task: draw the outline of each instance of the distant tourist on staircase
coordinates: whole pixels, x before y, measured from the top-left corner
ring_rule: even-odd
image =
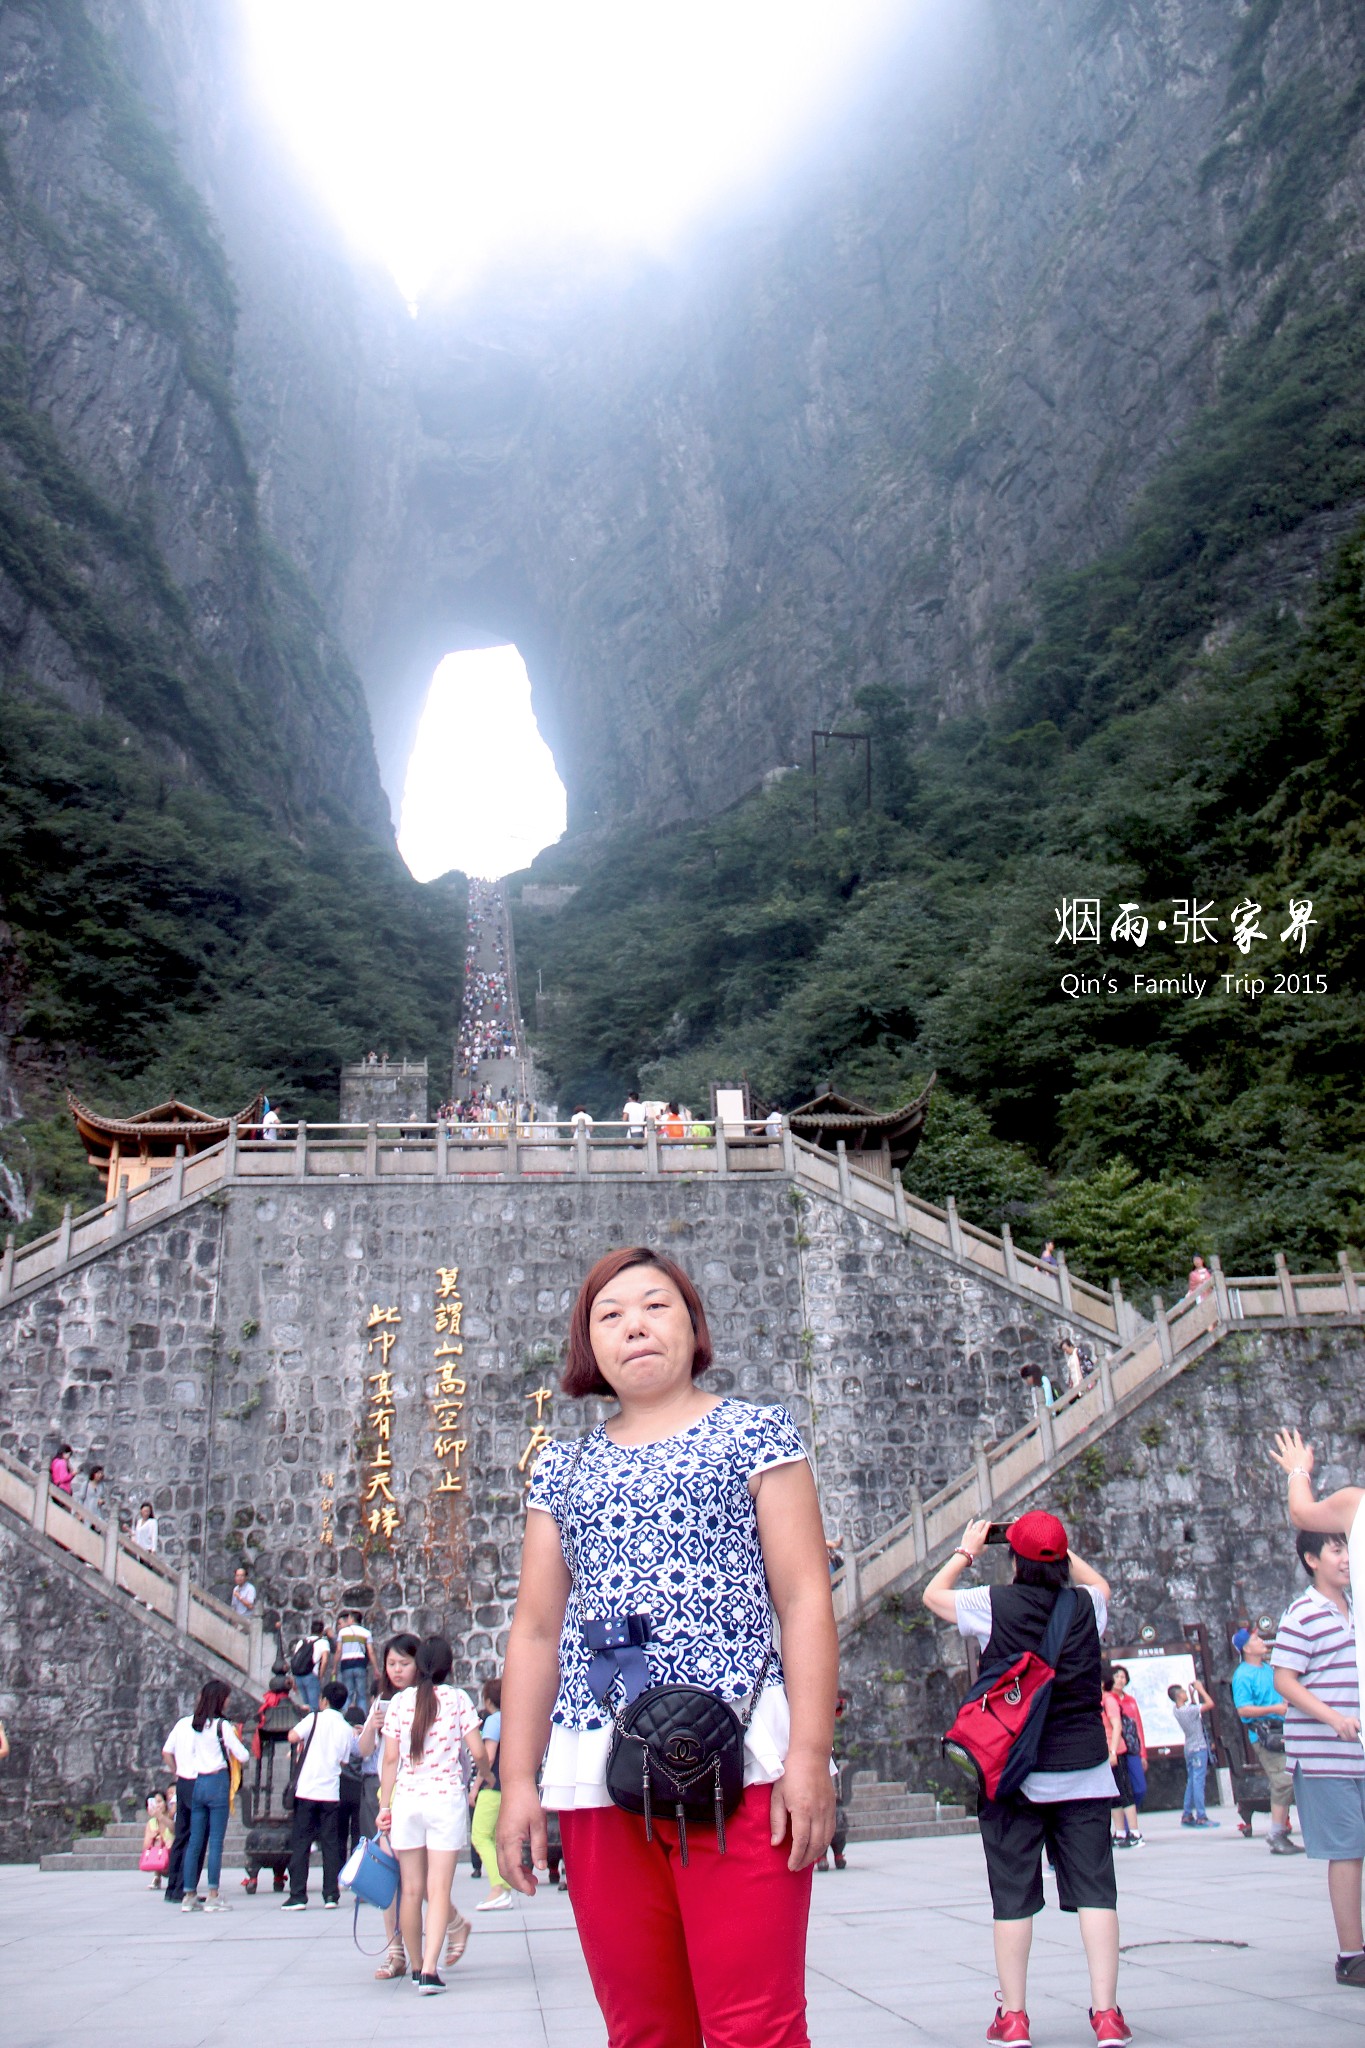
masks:
[[[585,1278],[571,1316],[564,1391],[573,1398],[615,1396],[617,1410],[582,1439],[549,1444],[533,1469],[518,1597],[504,1672],[498,1867],[515,1890],[534,1895],[537,1879],[521,1865],[528,1841],[535,1869],[547,1863],[546,1807],[557,1811],[578,1933],[613,2048],[801,2048],[807,2041],[805,1959],[812,1867],[829,1844],[836,1816],[830,1759],[839,1654],[820,1509],[806,1450],[786,1410],[713,1395],[696,1383],[713,1359],[704,1310],[692,1281],[670,1258],[639,1246],[602,1257]],[[630,1782],[607,1783],[614,1711],[634,1701],[664,1707],[673,1697],[673,1732],[656,1728],[647,1778],[641,1744],[629,1744]],[[622,1606],[617,1587],[649,1588],[649,1615]],[[702,1689],[716,1713],[676,1700],[681,1687]],[[669,1777],[666,1755],[686,1774],[687,1789]],[[680,1755],[708,1769],[699,1783]],[[774,1618],[781,1623],[781,1660],[773,1648]]]
[[[144,1501],[139,1508],[138,1517],[132,1532],[132,1539],[135,1544],[149,1554],[155,1554],[158,1547],[158,1525],[152,1501]]]
[[[1035,1363],[1028,1363],[1020,1368],[1020,1377],[1031,1389],[1041,1397],[1044,1406],[1051,1408],[1055,1403],[1057,1396],[1053,1380]]]
[[[74,1471],[71,1461],[73,1454],[72,1445],[64,1443],[58,1449],[49,1462],[49,1477],[51,1485],[69,1495],[72,1491]]]
[[[105,1469],[102,1464],[92,1463],[76,1485],[74,1497],[77,1503],[91,1513],[107,1519],[108,1505],[105,1483]]]
[[[231,1611],[240,1619],[248,1621],[254,1612],[257,1597],[256,1588],[250,1580],[246,1567],[238,1566],[234,1571],[230,1600]]]

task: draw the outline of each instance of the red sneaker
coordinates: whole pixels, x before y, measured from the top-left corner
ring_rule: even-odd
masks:
[[[1096,2037],[1097,2048],[1122,2048],[1133,2039],[1132,2033],[1120,2009],[1116,2007],[1097,2012],[1091,2010],[1090,2018]]]
[[[997,2013],[987,2030],[986,2039],[989,2043],[1009,2044],[1009,2048],[1031,2048],[1031,2037],[1027,2013],[1021,2010],[1006,2010],[997,1993]]]

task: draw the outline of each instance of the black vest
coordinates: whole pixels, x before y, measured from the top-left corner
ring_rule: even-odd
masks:
[[[1107,1763],[1108,1751],[1101,1700],[1101,1652],[1094,1605],[1087,1591],[1078,1588],[1077,1611],[1060,1652],[1035,1768],[1050,1771],[1080,1770]],[[1027,1650],[1038,1653],[1057,1594],[1048,1588],[1015,1584],[990,1588],[992,1633],[982,1653],[982,1666],[1008,1665]]]

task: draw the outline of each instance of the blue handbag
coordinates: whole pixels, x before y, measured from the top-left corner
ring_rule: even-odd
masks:
[[[400,1889],[401,1874],[396,1857],[383,1838],[378,1836],[363,1839],[340,1874],[340,1882],[351,1889],[354,1901],[353,1924],[353,1942],[360,1948],[358,1933],[359,1908],[361,1903],[370,1904],[382,1911],[393,1905]],[[389,1942],[386,1934],[384,1947],[374,1952],[360,1950],[364,1954],[371,1957],[385,1952]]]
[[[364,1839],[348,1866],[349,1874],[342,1877],[358,1903],[363,1902],[383,1910],[392,1905],[399,1888],[400,1874],[396,1857],[380,1836]]]

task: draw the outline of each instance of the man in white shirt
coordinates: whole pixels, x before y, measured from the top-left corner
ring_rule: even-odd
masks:
[[[299,1749],[301,1761],[295,1786],[288,1897],[282,1910],[306,1909],[310,1851],[315,1838],[321,1847],[323,1866],[322,1887],[324,1908],[332,1909],[339,1903],[339,1830],[341,1765],[359,1752],[353,1730],[343,1716],[348,1692],[338,1679],[323,1687],[324,1707],[307,1716],[290,1731],[288,1741]]]
[[[628,1127],[628,1135],[632,1142],[642,1142],[645,1134],[645,1108],[633,1091],[627,1099],[622,1109],[622,1119]]]
[[[230,1601],[233,1613],[242,1619],[249,1619],[256,1604],[256,1590],[249,1578],[245,1567],[239,1566],[235,1569]]]

